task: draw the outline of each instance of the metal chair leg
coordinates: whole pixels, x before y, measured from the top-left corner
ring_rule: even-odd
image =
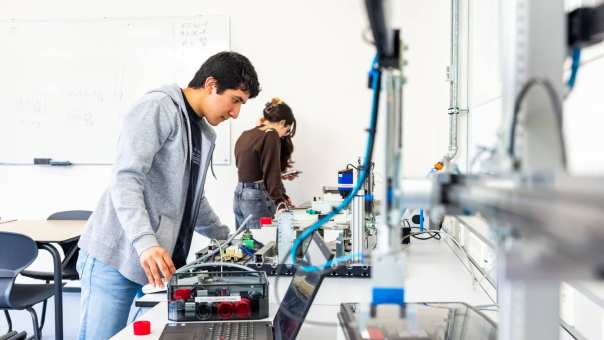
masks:
[[[4,310],[4,313],[8,323],[8,332],[11,332],[12,330],[12,322],[9,312],[6,310]]]
[[[29,307],[25,309],[30,313],[30,314],[32,318],[32,322],[34,333],[34,338],[37,340],[41,340],[40,327],[39,329],[37,315],[33,307]]]
[[[46,311],[47,303],[48,300],[44,300],[43,303],[41,316],[41,320],[40,327],[39,326],[40,332],[41,332],[44,326],[45,322]],[[51,281],[45,280],[46,284],[47,284]]]
[[[39,328],[41,332],[43,328],[44,327],[46,311],[47,303],[48,300],[44,300],[42,308],[41,319],[40,327]]]
[[[46,250],[50,252],[53,258],[54,269],[53,278],[55,289],[54,297],[55,319],[55,339],[63,339],[63,317],[62,302],[63,294],[62,275],[62,271],[61,260],[60,255],[55,247],[50,244],[46,243],[38,243],[39,248]]]

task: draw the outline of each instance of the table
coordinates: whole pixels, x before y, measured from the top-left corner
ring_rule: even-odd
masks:
[[[465,302],[472,305],[479,305],[493,303],[486,294],[475,285],[472,277],[444,241],[430,240],[426,241],[414,241],[406,251],[407,267],[400,270],[406,277],[406,299],[410,302],[428,301],[451,302]],[[307,319],[328,321],[336,323],[340,303],[347,302],[369,303],[371,299],[371,280],[362,278],[348,278],[326,277],[309,312]],[[158,339],[167,320],[166,294],[150,294],[139,300],[147,304],[154,302],[158,304],[139,317],[139,319],[152,321],[152,333],[146,337],[136,337],[136,339]],[[305,323],[300,332],[298,339],[336,339],[337,327],[328,327]],[[272,309],[278,306],[274,290],[275,284],[275,277],[269,277],[270,298]],[[134,338],[131,324],[114,336],[114,339],[125,339]],[[284,277],[279,280],[278,292],[281,298],[286,291],[290,278]]]
[[[62,267],[60,255],[57,249],[52,243],[56,243],[70,240],[79,237],[84,228],[86,221],[82,220],[17,220],[0,223],[0,231],[19,233],[31,237],[38,245],[38,247],[49,251],[53,258],[54,270],[55,298],[55,339],[59,340],[63,340],[63,331],[62,294],[63,290],[62,279]]]

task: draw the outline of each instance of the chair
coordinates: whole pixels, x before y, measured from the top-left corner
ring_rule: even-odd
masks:
[[[6,232],[0,232],[0,309],[4,310],[9,322],[9,332],[13,330],[7,310],[27,310],[30,314],[32,318],[32,322],[35,339],[41,339],[41,328],[38,324],[37,314],[33,308],[34,305],[47,300],[54,295],[54,284],[16,284],[15,279],[19,274],[37,258],[38,250],[36,243],[30,238],[21,234]]]
[[[0,335],[0,340],[26,340],[27,337],[27,333],[23,331],[22,332],[10,331],[9,332],[1,336]]]
[[[79,278],[76,268],[78,253],[78,249],[77,245],[80,237],[76,237],[59,243],[64,253],[64,258],[62,262],[62,280],[78,280]],[[51,214],[46,220],[87,220],[93,212],[85,210],[71,210],[69,211],[62,211]],[[42,280],[48,283],[54,279],[53,272],[33,271],[26,270],[21,273],[21,275],[32,278]],[[40,330],[43,328],[45,321],[47,302],[45,300],[42,309],[42,316],[40,326]],[[79,288],[75,288],[74,291],[79,291]]]

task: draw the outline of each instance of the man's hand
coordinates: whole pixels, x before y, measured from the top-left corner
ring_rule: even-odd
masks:
[[[165,249],[159,246],[154,246],[144,251],[140,257],[140,263],[145,272],[149,282],[157,287],[163,287],[164,284],[169,281],[172,275],[176,270],[171,257]]]

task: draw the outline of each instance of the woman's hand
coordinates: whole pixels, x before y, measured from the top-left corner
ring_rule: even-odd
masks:
[[[287,180],[291,181],[298,177],[298,173],[291,173],[287,174],[282,174],[281,177],[283,180]]]
[[[285,197],[284,200],[285,205],[289,208],[294,208],[294,204],[292,202],[290,197]]]
[[[294,208],[294,206],[291,200],[288,196],[284,196],[279,202],[281,202],[277,204],[277,211],[289,210],[290,209]]]
[[[282,180],[289,180],[289,181],[293,180],[299,176],[302,172],[294,169],[294,161],[290,159],[288,161],[284,171],[282,171],[281,176]]]

